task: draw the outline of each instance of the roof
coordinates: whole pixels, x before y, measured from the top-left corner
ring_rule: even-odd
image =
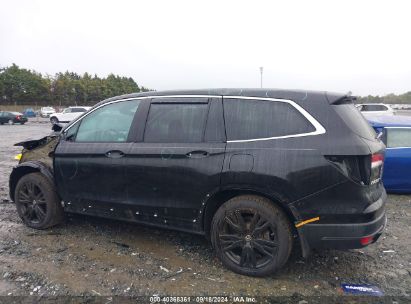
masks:
[[[411,116],[391,115],[380,115],[378,116],[369,116],[365,118],[370,122],[370,124],[374,127],[411,127]]]
[[[276,89],[241,88],[240,88],[217,88],[213,89],[183,90],[158,91],[154,91],[139,93],[135,93],[118,96],[107,99],[97,104],[104,103],[120,99],[132,98],[150,96],[184,95],[204,95],[227,96],[242,96],[266,98],[270,98],[287,99],[299,102],[318,100],[323,101],[325,98],[331,104],[347,96],[348,94],[334,93],[323,91],[292,90]]]

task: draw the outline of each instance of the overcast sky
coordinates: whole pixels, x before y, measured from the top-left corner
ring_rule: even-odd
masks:
[[[263,86],[277,88],[315,89],[345,92],[350,91],[358,95],[400,93],[411,91],[411,1],[405,1],[273,1],[175,1],[104,1],[100,0],[18,1],[0,0],[1,9],[0,26],[0,66],[8,66],[14,62],[19,66],[50,74],[67,70],[79,73],[89,72],[104,76],[110,73],[133,77],[137,83],[157,90],[170,89],[228,87],[260,87],[259,67],[264,66]]]

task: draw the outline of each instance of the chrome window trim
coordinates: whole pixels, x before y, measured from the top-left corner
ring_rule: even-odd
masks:
[[[261,97],[239,96],[211,95],[155,95],[153,96],[134,97],[115,100],[105,103],[95,108],[76,119],[66,128],[62,131],[64,132],[68,131],[72,126],[92,113],[102,107],[112,104],[125,101],[136,100],[150,99],[163,98],[224,98],[237,99],[258,100],[280,102],[287,103],[294,107],[298,111],[312,124],[316,131],[311,132],[280,136],[264,138],[260,138],[241,140],[230,140],[226,143],[238,143],[247,142],[264,141],[276,139],[294,138],[299,137],[312,136],[319,135],[327,133],[326,132],[325,128],[310,114],[303,108],[293,101],[292,100],[284,99]]]
[[[116,103],[125,101],[136,100],[146,99],[163,98],[180,98],[184,97],[193,98],[197,98],[201,97],[208,98],[220,98],[223,96],[211,95],[165,95],[163,96],[157,95],[153,96],[133,97],[121,99],[111,101],[103,104],[93,109],[80,117],[79,117],[72,121],[71,125],[66,128],[63,130],[64,132],[68,130],[75,124],[79,121],[83,119],[98,109],[105,106]]]
[[[294,134],[290,135],[279,136],[264,138],[260,138],[241,140],[230,140],[226,143],[240,143],[247,142],[264,141],[276,139],[280,139],[300,137],[320,135],[321,134],[325,134],[326,132],[325,128],[310,114],[304,109],[292,100],[285,99],[269,98],[258,97],[238,96],[223,96],[223,98],[237,99],[258,100],[280,102],[287,103],[294,107],[298,111],[315,127],[315,131],[311,132]]]

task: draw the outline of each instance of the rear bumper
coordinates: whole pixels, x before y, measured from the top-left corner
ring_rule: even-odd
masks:
[[[362,248],[377,241],[386,226],[387,219],[384,207],[386,198],[385,192],[384,195],[377,201],[373,205],[381,206],[379,210],[374,210],[375,214],[379,214],[372,220],[368,222],[358,223],[334,223],[321,224],[321,220],[318,224],[308,224],[301,227],[301,232],[308,244],[309,248],[322,248],[347,249]]]

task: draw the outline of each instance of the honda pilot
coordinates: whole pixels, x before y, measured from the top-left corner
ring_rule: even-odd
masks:
[[[243,89],[216,89],[208,90],[139,93],[115,97],[101,102],[63,128],[58,125],[52,126],[55,132],[41,139],[18,143],[23,149],[19,163],[13,170],[10,177],[10,195],[22,220],[27,226],[38,229],[45,229],[61,222],[66,212],[116,219],[194,233],[208,238],[222,264],[236,273],[254,276],[264,276],[273,273],[286,263],[294,246],[301,247],[303,256],[308,256],[312,249],[327,248],[347,249],[364,247],[376,241],[383,231],[386,221],[385,208],[386,193],[381,180],[385,147],[354,105],[355,98],[344,94],[283,90]]]

